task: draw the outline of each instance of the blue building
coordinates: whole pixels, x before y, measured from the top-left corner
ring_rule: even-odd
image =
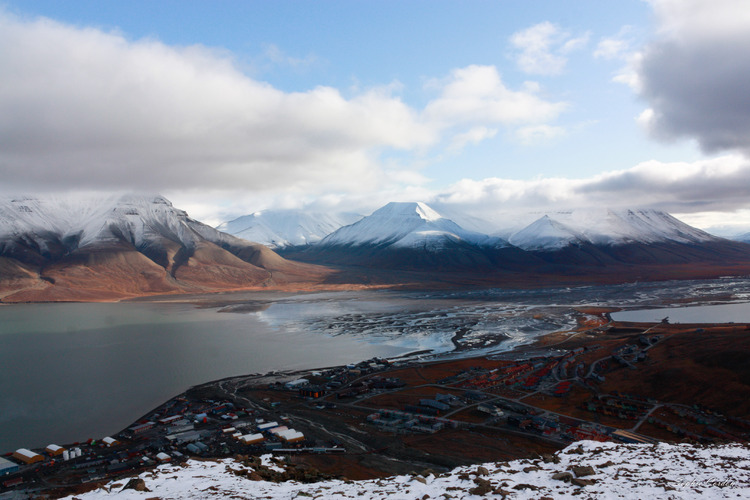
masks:
[[[2,457],[0,457],[0,476],[9,475],[19,471],[19,465],[13,462]]]

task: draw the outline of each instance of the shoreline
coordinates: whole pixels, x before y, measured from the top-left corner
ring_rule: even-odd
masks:
[[[320,443],[331,453],[317,454],[304,444],[299,453],[287,452],[287,460],[313,468],[322,475],[345,476],[350,479],[364,479],[417,471],[421,466],[440,471],[489,459],[504,460],[552,453],[568,444],[567,434],[593,433],[611,440],[618,429],[629,430],[633,424],[585,412],[578,402],[592,390],[584,383],[608,359],[627,345],[641,345],[638,351],[627,355],[624,366],[607,373],[607,382],[596,382],[599,397],[614,398],[629,393],[626,382],[636,383],[662,362],[669,366],[672,350],[688,348],[694,340],[711,337],[737,348],[738,338],[750,347],[745,331],[750,331],[750,324],[677,324],[612,322],[607,315],[618,308],[580,308],[599,319],[598,323],[586,318],[575,330],[542,335],[533,342],[495,356],[482,355],[448,359],[438,355],[431,359],[420,359],[415,351],[400,359],[383,360],[376,358],[355,364],[228,377],[195,385],[144,414],[132,425],[151,424],[143,435],[133,435],[132,426],[112,435],[119,441],[112,449],[97,443],[77,444],[90,456],[112,457],[134,452],[146,459],[157,447],[171,453],[174,461],[183,460],[185,446],[164,445],[171,431],[159,419],[208,410],[208,424],[190,424],[211,450],[201,457],[215,459],[241,454],[276,453],[273,448],[244,447],[226,436],[226,429],[243,426],[249,433],[258,421],[274,421],[302,431],[308,443]],[[431,434],[394,434],[370,423],[374,415],[387,415],[441,393],[457,402],[442,418],[451,425]],[[486,385],[487,376],[498,370],[502,373],[529,362],[555,367],[573,353],[575,361],[587,364],[586,372],[565,375],[558,366],[551,372],[556,377],[538,388],[525,385]],[[680,420],[664,409],[683,408],[678,402],[658,399],[628,399],[626,404],[645,407],[630,435],[648,442],[680,440],[645,419],[656,414],[655,423],[671,418],[689,433],[696,433],[689,420]],[[128,466],[122,473],[115,470],[81,477],[80,466],[89,471],[102,468],[95,459],[85,458],[75,463],[62,462],[54,476],[59,485],[82,480],[86,485],[64,490],[73,493],[154,466],[153,460]],[[292,380],[336,380],[343,377],[344,384],[318,398],[304,397],[283,385]],[[528,411],[542,422],[556,422],[563,427],[549,435],[536,429],[524,414]],[[572,380],[570,393],[561,398],[547,397],[563,380]],[[372,380],[399,380],[391,389],[372,389]],[[723,432],[740,433],[726,418],[713,424]],[[483,405],[502,409],[498,418],[477,410]],[[483,398],[473,402],[466,388],[469,382]],[[738,410],[739,423],[750,417],[750,407]],[[642,361],[639,352],[646,353],[648,361]],[[696,337],[697,329],[708,331]]]

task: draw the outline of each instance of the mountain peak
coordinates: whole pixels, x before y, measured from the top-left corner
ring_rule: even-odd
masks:
[[[362,216],[352,213],[329,213],[309,212],[301,210],[263,210],[239,217],[218,226],[217,230],[222,231],[247,240],[260,243],[273,248],[279,248],[310,245],[318,242],[326,236],[342,226],[356,222]]]
[[[423,202],[391,202],[372,213],[372,216],[403,217],[407,217],[416,216],[425,221],[436,221],[443,218],[440,214]]]

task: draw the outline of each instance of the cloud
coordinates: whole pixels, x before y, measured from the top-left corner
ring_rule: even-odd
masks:
[[[385,173],[397,179],[382,189],[328,193],[320,196],[302,191],[248,193],[240,190],[230,196],[224,191],[199,190],[164,193],[175,205],[187,210],[192,217],[217,223],[265,208],[305,208],[315,211],[347,211],[367,214],[391,201],[425,201],[452,218],[464,213],[491,223],[483,231],[494,231],[529,222],[545,211],[592,207],[625,208],[653,208],[679,215],[682,220],[705,227],[736,222],[741,216],[743,226],[750,226],[750,212],[747,208],[748,191],[747,180],[750,176],[750,160],[738,154],[692,162],[644,162],[627,169],[607,172],[586,178],[542,177],[527,180],[503,178],[463,179],[443,189],[429,188],[425,179],[395,170]],[[457,217],[458,224],[475,224],[475,219]]]
[[[601,38],[595,49],[593,56],[598,59],[612,60],[627,59],[630,51],[632,42],[627,36],[634,30],[631,26],[623,26],[616,36]]]
[[[528,84],[522,91],[514,91],[505,86],[497,69],[493,66],[472,65],[467,67],[453,70],[447,80],[440,82],[441,92],[439,96],[427,104],[423,113],[427,121],[437,123],[444,127],[448,127],[461,124],[497,124],[512,125],[544,122],[554,120],[568,105],[563,102],[554,103],[545,100],[536,95],[538,87]],[[433,81],[432,86],[438,85]]]
[[[650,0],[660,25],[657,38],[644,48],[636,65],[638,90],[651,109],[648,129],[655,138],[668,141],[683,138],[695,138],[705,152],[735,150],[750,154],[750,101],[747,97],[747,83],[750,79],[750,10],[744,0],[718,0],[710,2],[699,0]]]
[[[750,176],[750,161],[740,155],[730,155],[717,158],[692,162],[645,162],[625,170],[608,172],[589,178],[578,179],[557,177],[526,180],[491,178],[477,180],[465,179],[434,195],[430,201],[459,208],[477,216],[493,220],[501,214],[594,206],[605,206],[615,208],[655,208],[677,213],[696,213],[710,211],[735,211],[746,207],[749,194],[747,180]]]
[[[536,125],[523,127],[518,129],[517,135],[521,143],[525,145],[531,145],[545,143],[551,140],[566,134],[566,130],[562,127],[543,124],[541,125]]]
[[[264,48],[264,57],[274,64],[293,68],[299,70],[306,69],[318,63],[318,58],[312,54],[308,54],[305,58],[294,57],[287,54],[275,44],[266,44]]]
[[[465,132],[457,134],[452,140],[448,150],[452,152],[460,152],[466,145],[471,144],[476,145],[486,139],[494,137],[497,133],[497,129],[491,129],[484,126],[477,126]]]
[[[426,150],[443,148],[462,140],[466,143],[490,138],[496,125],[540,124],[555,119],[566,105],[547,101],[528,89],[514,91],[505,86],[493,66],[471,66],[453,70],[447,78],[435,81],[437,96],[420,110],[401,101],[398,86],[348,90],[348,96],[333,87],[320,86],[303,92],[285,92],[245,75],[227,52],[201,46],[173,47],[152,39],[130,40],[121,34],[71,26],[46,19],[23,20],[0,11],[0,169],[4,190],[33,191],[56,189],[129,189],[155,191],[189,189],[283,193],[317,195],[342,191],[361,192],[392,184],[388,161],[389,155],[421,155]],[[272,48],[268,54],[287,64],[304,64]]]
[[[589,36],[588,32],[576,38],[564,31],[558,26],[549,22],[543,22],[511,35],[510,44],[517,50],[516,61],[520,69],[528,74],[549,75],[556,75],[562,73],[567,62],[567,55],[572,52],[585,46],[588,42]]]

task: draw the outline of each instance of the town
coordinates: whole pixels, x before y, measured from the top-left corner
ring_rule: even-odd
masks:
[[[660,441],[687,441],[705,443],[749,440],[750,426],[745,410],[727,401],[713,408],[699,401],[681,401],[642,382],[653,374],[670,369],[675,348],[683,349],[710,336],[715,344],[744,342],[749,326],[740,324],[710,325],[631,324],[611,322],[606,311],[581,311],[578,330],[551,335],[532,346],[481,358],[438,359],[429,361],[373,359],[333,368],[230,378],[197,386],[161,405],[119,433],[65,446],[51,444],[43,449],[19,449],[0,459],[0,491],[19,490],[49,495],[85,491],[110,480],[128,476],[166,462],[180,462],[192,457],[230,457],[255,461],[262,473],[256,479],[282,480],[290,478],[273,470],[273,460],[296,464],[298,472],[294,479],[308,482],[330,477],[361,479],[425,469],[440,470],[484,460],[502,460],[549,454],[579,439],[651,444]]]

